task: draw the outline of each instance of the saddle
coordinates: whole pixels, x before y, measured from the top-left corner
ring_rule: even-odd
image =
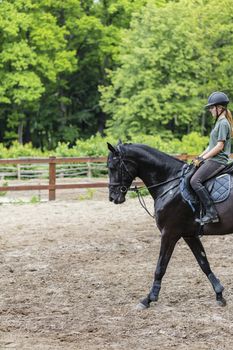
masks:
[[[232,184],[233,162],[225,167],[217,176],[210,179],[203,183],[210,195],[210,196],[214,203],[219,203],[225,201],[229,197],[232,185]],[[180,188],[181,194],[183,198],[190,206],[195,213],[197,207],[199,207],[200,203],[199,199],[196,194],[193,190],[190,184],[190,180],[195,171],[195,167],[192,165],[185,164],[183,168],[180,183]]]

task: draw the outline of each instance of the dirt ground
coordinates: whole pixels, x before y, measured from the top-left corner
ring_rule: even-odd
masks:
[[[122,205],[117,206],[108,202],[106,190],[102,190],[99,196],[95,195],[91,200],[66,200],[61,198],[54,202],[45,202],[34,204],[1,204],[0,209],[1,218],[0,235],[1,250],[0,255],[1,290],[0,299],[0,349],[30,350],[34,349],[53,350],[113,350],[123,349],[146,350],[169,349],[210,350],[233,349],[233,236],[202,238],[212,268],[225,287],[224,295],[227,301],[227,306],[223,308],[216,305],[214,292],[208,281],[200,269],[184,241],[178,243],[163,282],[159,301],[143,312],[135,309],[140,299],[146,296],[151,285],[160,242],[160,235],[153,221],[138,204],[137,199],[129,199]],[[152,208],[152,201],[147,197],[148,206]]]

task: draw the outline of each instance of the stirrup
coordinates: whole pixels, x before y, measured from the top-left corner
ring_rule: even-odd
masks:
[[[210,217],[203,221],[203,220],[205,217],[205,216],[201,218],[197,218],[196,217],[195,222],[197,222],[201,225],[203,225],[211,223],[218,223],[219,221],[219,217],[217,216],[212,218]]]

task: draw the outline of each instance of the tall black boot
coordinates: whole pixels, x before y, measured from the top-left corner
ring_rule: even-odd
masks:
[[[198,222],[202,225],[210,223],[214,223],[219,222],[219,217],[213,202],[208,192],[205,187],[202,187],[196,191],[196,193],[200,200],[205,210],[205,214],[204,217],[195,220]]]

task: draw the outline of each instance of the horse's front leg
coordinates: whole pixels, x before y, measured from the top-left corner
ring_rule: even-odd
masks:
[[[175,246],[177,242],[180,238],[180,236],[174,235],[170,231],[168,232],[164,231],[163,233],[162,231],[160,250],[159,257],[156,268],[154,276],[154,281],[152,287],[148,296],[144,299],[137,305],[137,309],[141,310],[149,307],[151,302],[153,301],[157,301],[161,287],[161,285],[162,279],[166,271],[167,267]]]
[[[203,272],[204,272],[211,283],[214,290],[216,294],[216,298],[218,305],[223,306],[227,305],[226,304],[226,300],[223,298],[222,293],[224,289],[220,282],[216,277],[210,268],[210,266],[203,246],[199,238],[197,237],[183,237],[185,241],[188,245],[193,253],[197,261]]]

